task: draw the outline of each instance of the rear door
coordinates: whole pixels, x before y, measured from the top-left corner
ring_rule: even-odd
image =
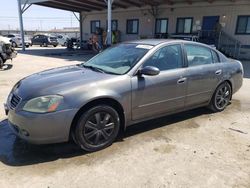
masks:
[[[185,44],[184,47],[186,54],[186,58],[188,65],[187,71],[186,72],[186,76],[188,81],[187,94],[185,105],[187,107],[198,105],[209,102],[211,98],[216,87],[220,81],[222,76],[222,66],[219,62],[217,54],[211,49],[207,47],[196,44]]]
[[[134,76],[132,79],[132,119],[137,120],[158,116],[162,114],[184,108],[184,104],[186,92],[187,85],[186,80],[183,76],[185,72],[185,68],[183,68],[183,56],[182,49],[180,43],[175,45],[170,45],[163,47],[159,50],[150,58],[144,63],[142,67],[151,66],[157,67],[161,71],[159,75],[155,76],[148,76],[144,75],[140,76]]]

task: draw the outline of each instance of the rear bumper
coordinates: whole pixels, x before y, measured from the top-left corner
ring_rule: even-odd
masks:
[[[17,136],[33,144],[48,144],[65,142],[69,140],[70,130],[71,124],[75,115],[77,112],[77,110],[66,110],[53,113],[43,114],[38,114],[21,111],[20,112],[16,112],[10,109],[8,113],[8,122],[11,128]]]

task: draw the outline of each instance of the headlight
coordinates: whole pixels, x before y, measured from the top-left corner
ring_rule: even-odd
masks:
[[[58,108],[58,107],[63,100],[63,97],[61,96],[56,95],[53,95],[49,96],[45,96],[32,99],[27,102],[23,108],[24,111],[32,112],[37,113],[44,113],[55,112]]]

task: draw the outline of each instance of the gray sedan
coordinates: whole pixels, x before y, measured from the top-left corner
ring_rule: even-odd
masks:
[[[204,106],[209,108],[214,112],[223,111],[229,103],[233,94],[239,90],[243,81],[243,71],[242,64],[238,61],[229,59],[218,51],[206,45],[200,43],[177,40],[142,40],[123,43],[106,50],[85,63],[72,66],[58,68],[35,74],[21,80],[13,88],[7,100],[5,107],[9,124],[18,136],[34,144],[43,144],[65,142],[72,137],[81,148],[88,151],[96,151],[111,145],[115,140],[120,129],[125,129],[132,124],[159,117]]]

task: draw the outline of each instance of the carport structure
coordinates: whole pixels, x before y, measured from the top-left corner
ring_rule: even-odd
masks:
[[[197,3],[213,3],[219,1],[226,1],[224,0],[135,0],[78,0],[17,0],[19,7],[19,13],[20,27],[22,39],[24,44],[24,36],[23,19],[22,14],[33,4],[53,8],[75,12],[80,14],[80,17],[78,19],[80,23],[80,30],[81,42],[83,35],[83,21],[84,17],[83,13],[87,14],[86,13],[94,11],[103,11],[107,10],[107,21],[108,25],[107,30],[107,44],[111,46],[111,38],[112,34],[111,30],[112,14],[112,10],[117,9],[125,9],[133,7],[142,8],[140,7],[150,6],[152,10],[152,15],[156,11],[158,6],[164,4],[170,6],[185,4],[191,5]],[[237,1],[235,0],[225,0],[231,2]],[[23,50],[25,50],[25,46],[23,44]]]

